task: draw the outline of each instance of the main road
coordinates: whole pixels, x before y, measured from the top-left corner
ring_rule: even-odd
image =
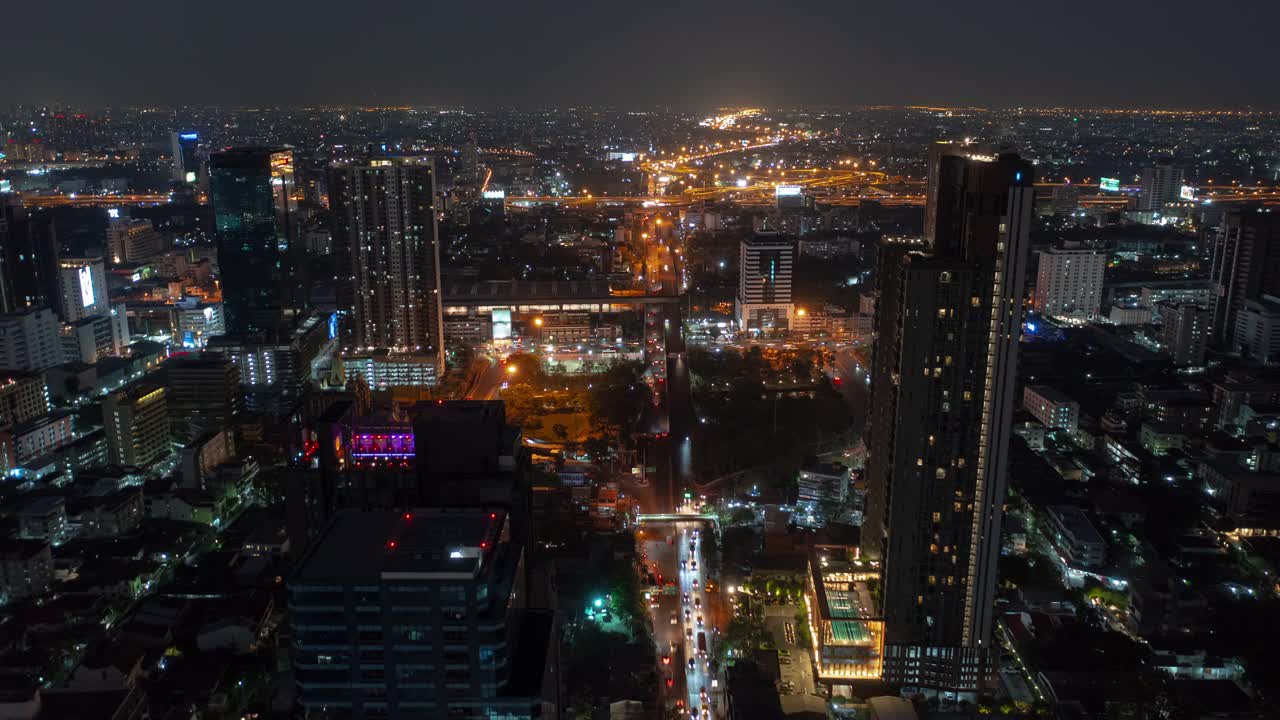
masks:
[[[723,708],[722,689],[710,662],[726,615],[717,610],[721,591],[707,592],[708,576],[702,550],[705,533],[713,531],[709,523],[692,519],[688,521],[646,522],[642,528],[642,550],[649,569],[674,585],[655,597],[650,606],[653,614],[654,635],[668,708],[676,710],[681,717],[722,717],[721,713],[712,710],[713,698],[717,709]]]

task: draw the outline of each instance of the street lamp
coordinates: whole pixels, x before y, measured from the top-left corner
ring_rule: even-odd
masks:
[[[542,327],[543,323],[543,318],[539,317],[538,317],[534,319],[534,325],[537,327]]]
[[[508,365],[506,369],[506,373],[510,375],[515,375],[518,371],[517,366],[513,365]]]

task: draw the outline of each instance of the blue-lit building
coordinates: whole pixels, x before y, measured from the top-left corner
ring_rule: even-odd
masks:
[[[200,172],[200,141],[198,133],[190,131],[178,131],[171,134],[171,150],[173,158],[173,172],[172,176],[174,181],[190,184],[198,183]]]
[[[210,200],[214,212],[215,230],[226,330],[231,335],[254,334],[276,335],[289,315],[306,307],[307,284],[301,274],[304,264],[296,257],[301,249],[295,241],[294,165],[292,150],[278,148],[239,147],[212,154],[209,163]]]
[[[394,510],[345,510],[337,513],[304,555],[289,585],[295,675],[301,712],[308,717],[343,718],[555,718],[558,701],[557,642],[553,613],[526,609],[524,546],[511,531],[510,516],[504,507]]]

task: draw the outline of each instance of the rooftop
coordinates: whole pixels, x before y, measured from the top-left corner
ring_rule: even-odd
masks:
[[[1027,386],[1027,389],[1047,401],[1056,404],[1073,402],[1072,398],[1064,393],[1049,385],[1039,384]]]
[[[1049,512],[1056,516],[1064,528],[1074,536],[1077,541],[1101,544],[1104,540],[1082,510],[1076,507],[1059,505],[1048,507]]]
[[[336,516],[301,563],[295,579],[299,581],[377,581],[383,579],[431,579],[437,577],[476,577],[491,560],[496,546],[500,541],[507,515],[501,510],[473,509],[450,510],[431,509],[406,511],[345,511]]]

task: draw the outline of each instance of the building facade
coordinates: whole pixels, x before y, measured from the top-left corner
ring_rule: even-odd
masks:
[[[1034,305],[1037,312],[1048,316],[1061,315],[1091,319],[1099,316],[1103,291],[1103,280],[1107,259],[1105,253],[1090,249],[1064,248],[1053,248],[1040,253],[1034,297]]]
[[[114,266],[147,262],[165,251],[165,239],[153,226],[152,221],[143,219],[113,218],[107,229],[107,247],[111,262]]]
[[[53,310],[46,306],[0,315],[0,368],[33,371],[43,370],[61,364],[64,360],[62,345],[60,338],[60,326]]]
[[[212,154],[209,161],[210,200],[214,213],[215,229],[226,329],[229,334],[278,333],[287,312],[305,306],[307,289],[295,239],[294,163],[292,150],[260,147],[239,147]]]
[[[385,348],[395,352],[435,355],[443,366],[443,327],[439,243],[434,204],[435,176],[433,160],[425,156],[376,159],[335,168],[330,177],[330,197],[332,212],[331,240],[339,261],[339,278],[350,278],[350,299],[340,298],[352,312],[355,348],[366,350]],[[344,294],[347,290],[345,281],[339,283]]]
[[[63,258],[58,261],[59,307],[63,321],[69,323],[73,323],[87,317],[106,314],[111,310],[107,291],[105,267],[102,258]]]
[[[1024,388],[1023,395],[1023,408],[1034,417],[1048,430],[1064,430],[1071,434],[1077,431],[1079,420],[1079,404],[1055,388],[1045,385],[1031,385]]]
[[[739,268],[740,275],[737,297],[737,321],[740,330],[787,330],[790,326],[793,312],[792,297],[792,275],[796,252],[795,242],[776,232],[756,232],[753,236],[743,239],[740,245]]]
[[[1184,183],[1185,174],[1182,168],[1174,166],[1166,160],[1143,169],[1139,199],[1139,210],[1146,211],[1161,212],[1168,203],[1178,202],[1181,190]]]
[[[210,353],[172,358],[165,363],[166,383],[166,402],[170,420],[170,432],[184,443],[207,431],[224,429],[231,426],[242,405],[239,369],[228,358],[221,354]]]
[[[1162,349],[1171,356],[1175,365],[1203,367],[1211,330],[1212,311],[1206,307],[1192,303],[1165,302],[1161,304],[1161,314],[1163,321],[1160,327],[1160,344]]]
[[[885,632],[884,679],[894,683],[972,695],[990,688],[997,654],[992,628],[1007,449],[1015,400],[1015,374],[1022,319],[1021,305],[1034,197],[1032,164],[1013,154],[987,155],[961,146],[940,144],[931,151],[924,244],[900,243],[882,248],[871,406],[867,516],[863,528],[863,551],[882,565]]]
[[[1246,206],[1228,211],[1213,241],[1211,273],[1213,314],[1211,339],[1216,345],[1230,345],[1241,312],[1247,301],[1260,299],[1264,293],[1275,294],[1280,286],[1280,213],[1268,207]]]
[[[294,665],[298,699],[304,712],[328,712],[352,719],[430,717],[484,718],[497,717],[526,718],[543,717],[542,679],[550,651],[550,617],[526,611],[523,547],[512,539],[508,513],[499,509],[462,508],[356,511],[339,512],[303,557],[289,585]]]
[[[103,417],[112,464],[144,468],[169,454],[171,443],[165,389],[161,387],[136,386],[112,394],[103,400]]]

